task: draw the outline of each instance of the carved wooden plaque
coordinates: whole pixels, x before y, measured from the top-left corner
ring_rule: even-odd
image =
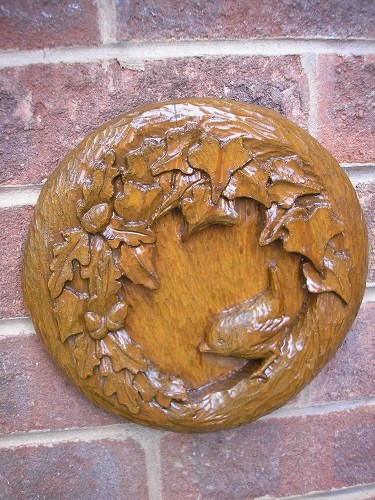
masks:
[[[189,99],[145,106],[118,117],[98,128],[71,152],[45,184],[36,207],[24,254],[23,278],[26,301],[36,329],[55,361],[86,396],[113,412],[135,422],[179,431],[205,431],[232,427],[253,420],[285,403],[311,380],[337,349],[356,315],[364,291],[367,262],[367,245],[364,221],[353,188],[334,158],[302,129],[274,111],[233,101]]]

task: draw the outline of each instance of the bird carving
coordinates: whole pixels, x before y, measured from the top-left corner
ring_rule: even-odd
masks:
[[[282,278],[281,271],[273,261],[269,266],[269,286],[256,296],[232,307],[224,310],[212,317],[205,328],[205,340],[198,348],[203,353],[213,353],[218,355],[238,357],[264,361],[256,372],[252,374],[252,378],[268,379],[264,372],[279,355],[284,333],[297,316],[297,311],[288,312],[286,292],[288,288]]]

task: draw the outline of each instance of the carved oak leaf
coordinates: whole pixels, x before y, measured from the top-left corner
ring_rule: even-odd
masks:
[[[150,289],[156,289],[159,285],[159,279],[154,268],[152,260],[153,254],[155,247],[154,245],[144,245],[142,244],[136,247],[132,247],[127,245],[121,245],[119,265],[125,276],[135,283],[143,285]]]
[[[306,278],[306,283],[309,291],[313,293],[334,292],[342,298],[345,303],[349,303],[351,292],[351,285],[349,279],[350,262],[347,251],[341,251],[335,248],[335,244],[336,236],[328,245],[324,257],[324,268],[323,272],[319,272],[310,262],[303,265],[303,272]]]
[[[48,286],[52,298],[57,298],[60,294],[66,282],[72,280],[74,272],[73,271],[73,261],[75,260],[79,261],[81,265],[88,265],[90,260],[88,235],[80,229],[74,229],[61,232],[65,241],[63,243],[55,244],[53,250],[54,258],[50,266],[52,273],[48,282]]]
[[[118,298],[116,294],[121,287],[121,283],[117,281],[121,276],[121,272],[117,267],[111,250],[108,250],[102,253],[101,259],[98,264],[98,274],[92,277],[94,294],[90,297],[87,309],[103,316],[106,316],[109,310],[118,300]]]
[[[191,175],[186,175],[178,171],[164,173],[157,177],[164,194],[164,198],[162,203],[154,214],[154,219],[158,218],[172,209],[179,206],[185,192],[191,187],[202,179],[202,173],[198,171]]]
[[[193,170],[187,161],[188,151],[190,147],[200,136],[201,132],[190,124],[186,124],[185,127],[173,129],[166,133],[166,153],[156,161],[151,167],[153,175],[157,175],[167,171],[175,170],[179,170],[186,174],[192,174]]]
[[[296,200],[295,204],[291,208],[287,210],[273,206],[266,212],[266,224],[260,236],[260,245],[264,246],[279,238],[283,240],[284,249],[290,252],[296,252],[306,256],[314,265],[318,269],[322,272],[324,265],[324,255],[327,244],[334,236],[342,232],[343,227],[343,223],[336,218],[332,213],[331,207],[328,201],[321,195],[315,196],[306,196]]]
[[[211,200],[211,195],[209,187],[204,181],[193,186],[188,197],[183,199],[181,205],[182,212],[185,218],[186,223],[181,237],[182,241],[186,241],[189,236],[213,224],[220,224],[233,226],[239,223],[239,215],[236,210],[233,201],[227,200],[221,197],[217,204],[213,204]]]
[[[103,392],[108,397],[116,394],[119,403],[127,407],[130,413],[136,414],[140,411],[139,400],[139,393],[132,387],[133,379],[133,375],[127,370],[122,370],[119,372],[110,372],[105,376]]]
[[[105,237],[108,244],[112,249],[118,248],[121,242],[131,246],[137,246],[143,243],[149,244],[156,242],[156,236],[152,230],[145,224],[124,224],[122,219],[114,215],[110,223],[103,232],[103,236]]]
[[[142,398],[145,402],[149,402],[156,396],[158,392],[158,388],[153,386],[145,374],[140,371],[134,378],[134,382],[133,384],[134,388],[138,391]]]
[[[99,365],[100,359],[96,355],[96,341],[92,339],[89,335],[82,334],[75,338],[75,345],[73,353],[77,363],[77,368],[78,374],[80,378],[84,379],[92,375],[94,368]]]
[[[225,141],[220,141],[212,136],[206,136],[200,145],[191,148],[188,157],[190,164],[195,168],[205,171],[210,177],[212,192],[212,200],[215,205],[217,203],[232,174],[247,163],[252,156],[250,152],[243,147],[242,138],[237,138]]]
[[[98,343],[97,352],[98,357],[109,356],[111,359],[113,370],[117,372],[125,368],[135,374],[141,371],[147,370],[147,363],[143,356],[143,352],[141,348],[133,342],[124,329],[115,332],[111,332],[103,339]]]
[[[77,212],[80,219],[86,211],[95,205],[109,201],[110,201],[114,193],[113,180],[119,173],[118,168],[113,166],[115,161],[115,154],[111,151],[103,156],[93,170],[89,179],[83,184],[83,199],[78,203]]]
[[[145,402],[149,402],[155,398],[158,403],[165,408],[169,407],[172,399],[179,401],[187,401],[187,393],[182,380],[170,375],[160,374],[156,369],[149,367],[146,373],[140,372],[135,376],[133,385],[138,391]]]
[[[144,141],[141,148],[130,153],[125,156],[126,164],[126,168],[122,173],[122,178],[125,184],[130,179],[137,182],[149,184],[153,182],[154,180],[150,170],[150,165],[152,164],[165,153],[165,146],[163,142],[159,140],[147,138]]]
[[[90,263],[86,266],[81,266],[80,273],[83,279],[88,279],[89,287],[89,291],[90,295],[95,295],[96,291],[96,287],[95,278],[99,273],[99,264],[102,259],[102,254],[107,251],[107,253],[110,249],[104,238],[98,235],[96,235],[90,238]]]
[[[163,198],[162,190],[158,184],[142,184],[129,181],[124,186],[124,193],[119,193],[116,198],[114,205],[115,212],[122,218],[124,222],[137,222],[149,220],[154,212],[161,202]]]
[[[84,332],[83,321],[83,317],[86,301],[88,297],[86,294],[77,294],[65,288],[56,300],[54,310],[58,324],[61,342],[64,342],[68,337]]]
[[[246,197],[254,199],[268,208],[271,206],[271,200],[268,193],[267,184],[269,177],[268,172],[262,168],[260,164],[253,161],[246,166],[236,171],[231,178],[223,193],[226,198],[232,200],[239,197]]]

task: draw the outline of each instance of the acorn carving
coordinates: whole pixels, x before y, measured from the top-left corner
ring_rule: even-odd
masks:
[[[239,357],[254,360],[264,360],[259,369],[251,377],[268,379],[264,372],[279,355],[284,332],[296,318],[297,314],[288,314],[286,304],[286,285],[282,286],[282,279],[280,270],[273,261],[269,266],[269,286],[263,291],[254,297],[230,308],[225,309],[211,318],[205,330],[205,341],[198,348],[203,353],[211,353],[223,356]]]

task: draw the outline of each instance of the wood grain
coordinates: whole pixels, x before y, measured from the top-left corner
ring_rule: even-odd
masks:
[[[364,290],[367,265],[367,239],[363,217],[352,186],[332,156],[301,128],[273,111],[232,101],[189,99],[144,106],[104,124],[75,148],[64,160],[44,186],[33,217],[24,254],[23,275],[25,298],[36,328],[55,361],[89,398],[114,412],[139,423],[181,431],[206,431],[235,426],[257,418],[286,402],[314,377],[339,346],[358,310]]]

